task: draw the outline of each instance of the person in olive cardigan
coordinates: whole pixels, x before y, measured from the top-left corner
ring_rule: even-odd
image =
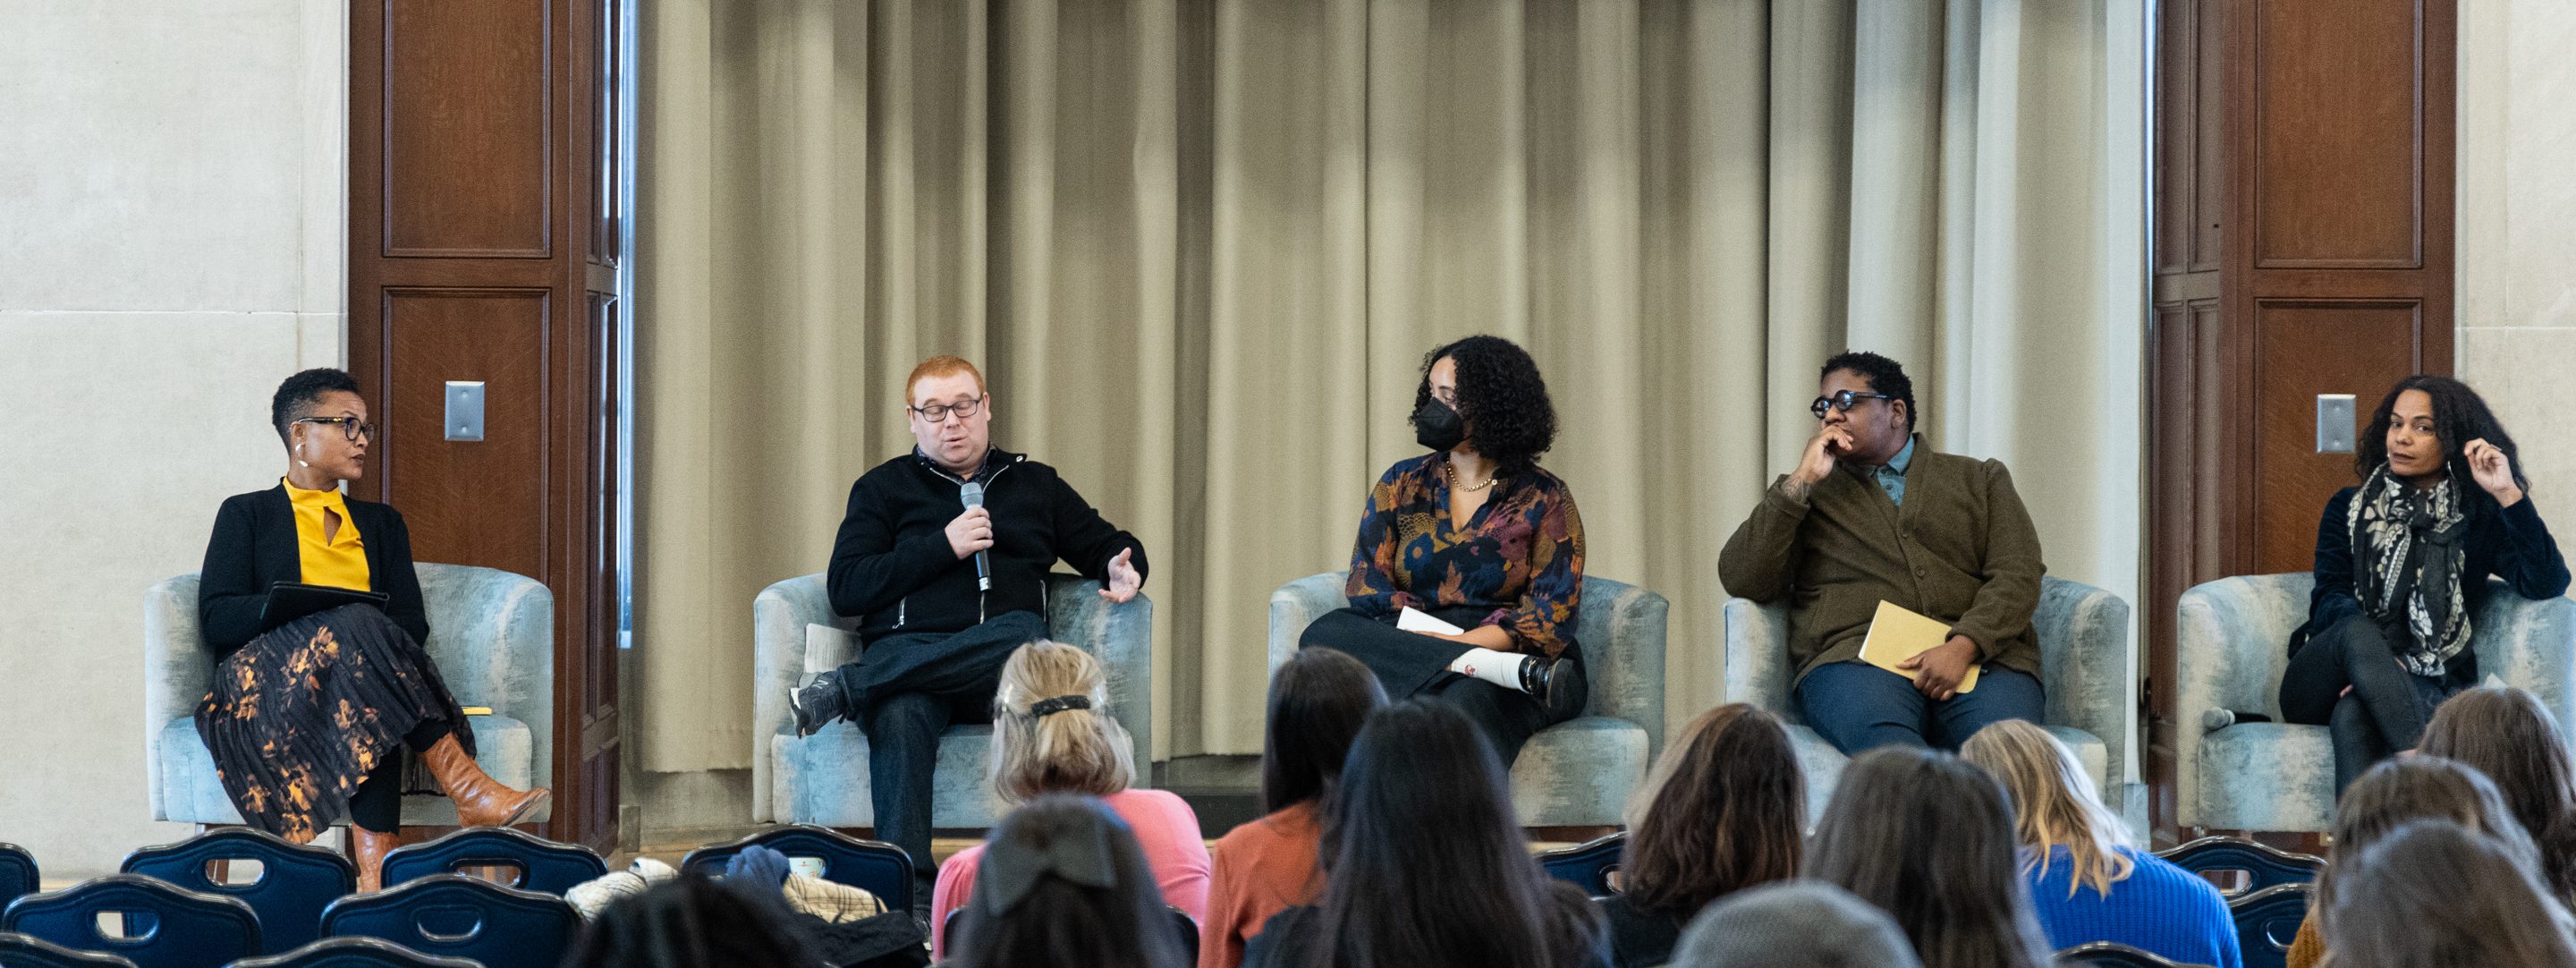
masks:
[[[1873,353],[1849,352],[1826,361],[1813,410],[1823,423],[1795,470],[1777,479],[1721,552],[1720,579],[1729,594],[1762,602],[1789,601],[1789,658],[1795,666],[1795,698],[1817,731],[1848,755],[1883,745],[1936,745],[1953,750],[1986,723],[2042,717],[2041,658],[2032,625],[2044,568],[2037,533],[2001,462],[1931,452],[1913,433],[1916,411],[1910,382],[1897,362]],[[1948,641],[1905,662],[1912,679],[1859,661],[1859,652],[1881,600],[1949,624]],[[1971,664],[1983,667],[1971,692],[1956,689]]]

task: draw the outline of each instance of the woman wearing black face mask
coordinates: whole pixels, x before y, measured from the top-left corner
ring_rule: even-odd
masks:
[[[1499,337],[1474,335],[1428,353],[1412,419],[1418,441],[1432,453],[1395,463],[1372,489],[1358,535],[1346,592],[1351,606],[1322,616],[1302,634],[1301,647],[1331,647],[1358,657],[1378,675],[1390,699],[1431,694],[1460,707],[1492,743],[1506,767],[1536,731],[1579,714],[1589,687],[1572,634],[1585,550],[1579,513],[1565,483],[1536,465],[1555,435],[1555,416],[1538,368],[1525,350]],[[1396,623],[1410,609],[1460,628],[1460,633],[1400,630]]]

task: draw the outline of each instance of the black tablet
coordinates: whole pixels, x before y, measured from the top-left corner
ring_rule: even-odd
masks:
[[[260,619],[261,631],[272,630],[290,621],[341,606],[352,604],[368,604],[381,608],[390,600],[387,594],[311,584],[279,582],[272,585],[265,600]]]

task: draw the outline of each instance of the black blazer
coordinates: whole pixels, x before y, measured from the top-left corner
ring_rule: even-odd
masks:
[[[2494,575],[2527,600],[2544,600],[2565,595],[2572,581],[2568,565],[2529,496],[2506,509],[2472,483],[2462,480],[2469,519],[2461,572],[2463,604],[2473,619],[2493,592],[2487,576]],[[2289,649],[2293,655],[2314,635],[2321,634],[2347,616],[2363,614],[2364,608],[2355,596],[2354,565],[2349,523],[2350,505],[2360,488],[2346,487],[2331,497],[2320,520],[2315,548],[2310,620],[2294,633]],[[2452,663],[2474,679],[2475,651],[2465,649]]]
[[[278,582],[302,582],[299,538],[290,501],[283,485],[227,498],[218,512],[200,574],[200,616],[203,636],[220,661],[260,634],[259,618],[269,588]],[[425,643],[430,631],[404,520],[390,505],[346,498],[350,518],[359,530],[369,566],[371,590],[389,595],[385,613],[417,643]]]

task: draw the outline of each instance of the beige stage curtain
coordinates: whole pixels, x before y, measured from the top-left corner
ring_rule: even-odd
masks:
[[[822,569],[851,479],[906,447],[900,380],[921,356],[954,351],[983,363],[995,393],[997,442],[1050,462],[1152,551],[1157,619],[1156,755],[1258,752],[1268,592],[1290,579],[1344,565],[1367,484],[1414,449],[1405,420],[1423,351],[1466,333],[1496,332],[1529,346],[1547,375],[1563,430],[1546,464],[1571,483],[1589,529],[1590,572],[1654,587],[1674,600],[1668,688],[1675,723],[1721,696],[1716,548],[1809,435],[1817,363],[1845,345],[1882,349],[1908,362],[1937,447],[2011,461],[2059,571],[2135,596],[2141,173],[2137,0],[1695,0],[1315,0],[670,0],[646,10],[640,241],[639,765],[662,772],[747,766],[749,600],[768,581]]]

